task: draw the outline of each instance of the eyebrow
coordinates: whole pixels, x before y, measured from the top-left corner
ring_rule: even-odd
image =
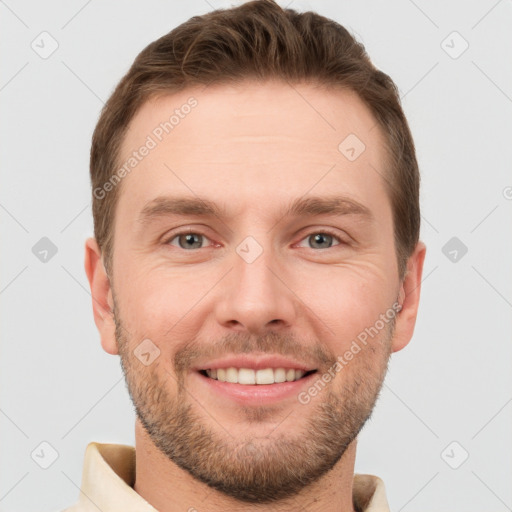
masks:
[[[173,216],[191,216],[227,218],[226,212],[215,203],[205,198],[193,197],[183,197],[161,196],[147,202],[137,219],[140,224],[145,225],[160,217]],[[352,215],[358,216],[368,221],[372,221],[374,217],[370,209],[354,199],[343,196],[311,196],[304,198],[294,199],[281,215],[282,217],[291,216],[299,217],[304,216],[327,215],[337,216]]]

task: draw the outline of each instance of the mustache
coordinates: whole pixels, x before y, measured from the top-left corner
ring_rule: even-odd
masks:
[[[242,354],[260,352],[284,356],[306,361],[319,369],[332,366],[338,357],[316,341],[305,343],[299,340],[291,333],[282,334],[272,331],[263,335],[255,337],[247,333],[230,333],[219,341],[204,342],[196,339],[185,342],[178,346],[174,358],[174,368],[177,374],[182,374],[195,365],[198,359],[213,359],[221,357],[227,354]]]

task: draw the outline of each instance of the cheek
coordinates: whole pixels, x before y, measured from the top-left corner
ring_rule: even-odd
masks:
[[[390,289],[392,288],[391,283],[385,272],[376,266],[360,263],[354,266],[349,265],[330,268],[325,267],[325,272],[320,268],[315,269],[315,273],[309,277],[303,274],[301,281],[300,290],[297,294],[306,306],[307,316],[311,321],[319,326],[318,339],[330,340],[331,348],[336,352],[342,350],[366,328],[374,325],[379,316],[392,306]]]
[[[191,279],[191,274],[182,272],[172,274],[168,271],[164,273],[154,269],[141,272],[140,267],[138,273],[124,283],[124,297],[123,320],[130,326],[133,333],[140,337],[152,339],[163,352],[172,349],[168,342],[172,339],[189,339],[195,335],[195,324],[190,322],[201,308],[201,298],[205,296],[213,285],[200,279]]]

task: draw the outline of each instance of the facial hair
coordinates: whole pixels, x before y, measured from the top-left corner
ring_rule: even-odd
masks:
[[[195,409],[197,403],[186,385],[186,375],[195,360],[200,356],[231,353],[268,352],[289,356],[310,354],[310,360],[318,362],[318,379],[336,362],[336,355],[328,352],[319,344],[301,345],[287,334],[271,332],[256,339],[243,333],[231,333],[219,343],[201,343],[191,340],[179,345],[173,360],[174,376],[167,371],[162,372],[158,363],[145,367],[132,353],[137,342],[128,333],[114,305],[115,333],[127,388],[138,418],[155,446],[171,461],[196,479],[224,494],[242,502],[265,504],[291,498],[329,472],[342,457],[370,417],[380,392],[387,371],[396,317],[344,367],[339,372],[343,379],[342,389],[333,385],[337,378],[330,382],[305,406],[297,402],[296,411],[304,419],[298,433],[296,421],[294,436],[287,432],[285,420],[268,436],[257,438],[253,435],[233,437],[215,422],[201,416]],[[275,417],[276,407],[240,407],[247,421],[257,423]]]

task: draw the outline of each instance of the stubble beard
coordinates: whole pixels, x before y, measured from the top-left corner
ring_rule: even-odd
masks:
[[[229,426],[221,425],[215,420],[215,411],[203,417],[194,410],[203,411],[186,387],[183,367],[175,377],[167,371],[157,373],[158,365],[145,366],[132,354],[133,347],[121,320],[114,315],[119,353],[128,391],[138,418],[154,445],[171,461],[196,479],[224,494],[241,502],[266,504],[290,498],[318,480],[333,468],[370,418],[381,389],[387,369],[395,323],[394,318],[373,342],[375,346],[367,345],[341,373],[345,372],[345,382],[341,391],[334,390],[332,385],[327,386],[306,405],[298,403],[291,413],[271,407],[241,407],[241,413],[249,424],[247,431],[251,432],[250,423],[257,423],[270,419],[279,424],[270,435],[258,438],[253,435],[234,437],[229,433]],[[294,436],[286,430],[294,424]],[[169,382],[177,384],[173,394]]]

